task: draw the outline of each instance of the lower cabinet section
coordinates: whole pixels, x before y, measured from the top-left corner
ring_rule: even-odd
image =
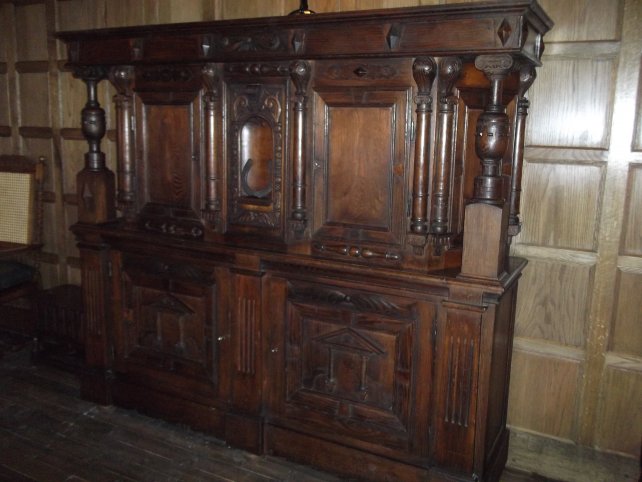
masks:
[[[103,375],[112,402],[212,433],[231,445],[258,453],[273,453],[363,480],[497,480],[505,461],[507,450],[506,414],[516,279],[503,286],[459,287],[457,279],[429,278],[405,284],[318,270],[310,274],[302,267],[278,268],[252,261],[243,266],[222,259],[192,257],[163,251],[152,255],[137,251],[112,251],[109,257],[113,318],[102,336],[111,351]],[[98,384],[86,375],[86,387]]]

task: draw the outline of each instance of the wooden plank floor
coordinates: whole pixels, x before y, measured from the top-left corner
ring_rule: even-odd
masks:
[[[30,362],[29,349],[25,348],[6,352],[0,362],[0,480],[13,481],[247,481],[336,481],[341,479],[279,458],[254,455],[228,447],[217,439],[182,427],[146,417],[135,412],[114,407],[103,407],[79,399],[79,385],[74,375],[45,365],[34,365]],[[501,479],[505,482],[544,482],[552,479],[508,470]]]

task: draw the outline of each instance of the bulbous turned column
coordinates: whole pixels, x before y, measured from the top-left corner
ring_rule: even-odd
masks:
[[[483,71],[491,83],[491,88],[489,101],[479,118],[477,124],[475,148],[482,165],[482,174],[475,178],[474,187],[474,198],[471,202],[479,202],[501,206],[506,202],[505,195],[504,180],[502,176],[502,161],[507,149],[509,140],[509,121],[502,99],[503,81],[513,68],[513,58],[509,55],[481,55],[476,58],[475,65],[478,69]]]
[[[101,150],[100,143],[106,132],[105,111],[101,108],[97,98],[97,87],[100,81],[107,77],[106,69],[99,66],[80,68],[73,75],[80,78],[86,83],[88,100],[82,111],[82,132],[89,145],[89,151],[84,155],[85,163],[84,169],[77,176],[78,214],[79,222],[83,223],[96,224],[116,220],[115,197],[115,174],[106,167],[105,155]]]

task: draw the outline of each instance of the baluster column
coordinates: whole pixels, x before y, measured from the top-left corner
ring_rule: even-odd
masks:
[[[82,111],[82,132],[89,145],[89,151],[84,155],[85,163],[84,169],[77,176],[78,213],[79,223],[96,224],[111,221],[116,218],[115,201],[115,181],[114,174],[106,167],[105,156],[100,147],[101,141],[106,132],[105,111],[101,108],[97,98],[97,87],[100,81],[106,78],[107,74],[105,68],[92,66],[79,69],[74,73],[75,77],[81,78],[87,86],[87,102]]]
[[[513,60],[511,55],[483,55],[476,57],[475,66],[485,74],[491,83],[490,97],[484,111],[478,120],[476,134],[476,152],[482,163],[482,174],[475,178],[474,189],[474,202],[481,202],[489,204],[502,205],[505,201],[505,193],[501,171],[502,161],[508,145],[509,131],[509,121],[502,100],[503,81],[513,68]]]

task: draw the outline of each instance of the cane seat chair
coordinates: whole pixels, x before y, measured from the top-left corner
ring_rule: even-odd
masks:
[[[40,286],[39,263],[39,255],[42,245],[42,226],[43,222],[42,195],[44,172],[44,163],[42,158],[35,160],[24,156],[12,155],[0,155],[0,305],[36,293]]]

